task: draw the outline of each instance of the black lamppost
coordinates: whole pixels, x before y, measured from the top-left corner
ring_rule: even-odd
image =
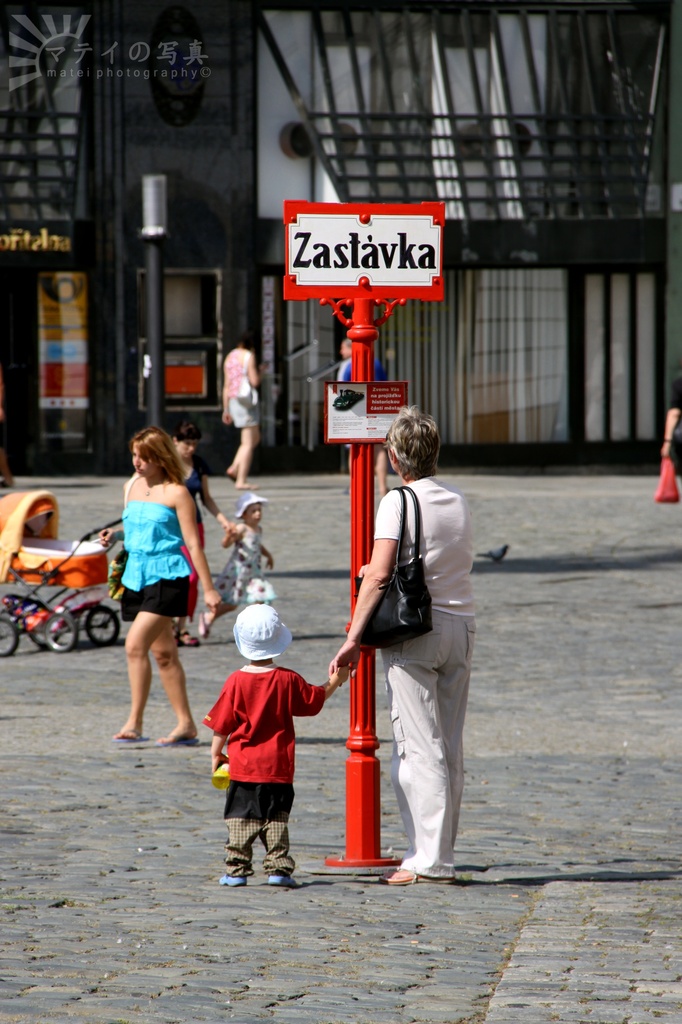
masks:
[[[146,289],[146,348],[145,373],[148,377],[147,400],[148,422],[163,427],[165,414],[164,304],[162,244],[167,232],[166,175],[144,175],[142,180],[143,196],[143,225],[140,234],[145,243]]]

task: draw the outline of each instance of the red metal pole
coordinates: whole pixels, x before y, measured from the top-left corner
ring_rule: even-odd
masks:
[[[350,683],[350,734],[346,744],[350,752],[346,765],[346,854],[344,859],[327,858],[326,865],[333,867],[384,867],[399,862],[381,857],[380,834],[380,765],[375,753],[380,745],[376,735],[375,670],[375,650],[362,649],[355,674]],[[354,580],[360,568],[369,562],[373,544],[374,518],[374,445],[368,442],[351,444],[350,457],[351,541],[351,614],[355,604]],[[374,305],[373,299],[354,299],[353,325],[347,333],[352,343],[351,380],[374,381],[374,343],[378,336],[373,317]]]

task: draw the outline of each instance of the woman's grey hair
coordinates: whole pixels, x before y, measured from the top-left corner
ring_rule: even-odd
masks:
[[[416,480],[436,474],[440,445],[440,439],[437,425],[433,417],[423,412],[416,406],[403,406],[387,432],[386,444],[393,452],[401,477]]]

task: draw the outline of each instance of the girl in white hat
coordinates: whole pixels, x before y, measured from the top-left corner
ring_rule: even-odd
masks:
[[[223,570],[215,581],[215,587],[223,599],[217,609],[202,612],[199,617],[198,630],[200,637],[208,638],[214,620],[243,604],[269,604],[276,599],[276,594],[270,582],[262,575],[262,557],[268,569],[272,569],[274,565],[273,557],[262,543],[262,529],[261,524],[263,507],[269,500],[249,490],[239,497],[236,503],[236,538],[232,552]],[[226,548],[231,543],[230,535],[226,535],[221,544]]]

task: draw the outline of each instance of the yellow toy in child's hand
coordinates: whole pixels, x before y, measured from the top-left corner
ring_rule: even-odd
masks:
[[[230,782],[229,764],[223,762],[212,775],[212,782],[214,787],[220,789],[228,789]]]

